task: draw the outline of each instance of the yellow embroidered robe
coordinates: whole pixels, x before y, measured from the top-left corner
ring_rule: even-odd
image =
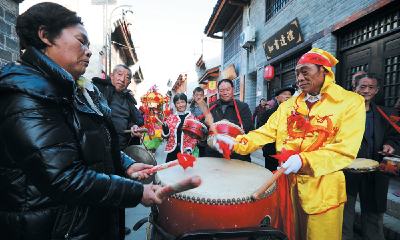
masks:
[[[233,150],[240,154],[247,154],[261,148],[268,143],[276,142],[276,149],[279,154],[283,148],[299,152],[303,162],[302,171],[307,174],[303,175],[297,174],[297,184],[300,204],[306,213],[311,214],[322,213],[347,201],[344,174],[341,170],[353,162],[359,150],[364,132],[366,115],[364,98],[358,94],[345,90],[334,83],[334,77],[327,74],[321,92],[323,99],[314,104],[310,111],[303,100],[305,94],[294,97],[281,104],[276,112],[272,115],[267,123],[258,129],[247,134],[238,136],[235,140],[240,142],[234,145]],[[321,118],[328,116],[335,130],[334,135],[328,138],[319,149],[309,152],[305,151],[318,139],[319,133],[309,134],[305,138],[289,139],[288,127],[296,132],[301,132],[301,130],[288,125],[287,119],[291,116],[294,109],[298,109],[301,114],[309,116],[311,125],[316,125],[328,127],[328,120],[321,121]]]

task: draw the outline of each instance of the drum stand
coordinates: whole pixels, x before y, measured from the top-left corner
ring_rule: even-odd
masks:
[[[248,238],[252,240],[289,240],[287,236],[282,232],[275,228],[270,226],[270,219],[268,216],[264,218],[259,227],[236,228],[228,229],[205,229],[193,231],[188,231],[181,234],[176,238],[165,231],[157,224],[158,216],[158,210],[156,206],[151,207],[151,213],[149,217],[146,217],[137,222],[133,228],[134,231],[137,231],[144,223],[149,222],[151,227],[147,234],[147,239],[156,240],[185,240],[208,239],[225,239],[244,238]]]

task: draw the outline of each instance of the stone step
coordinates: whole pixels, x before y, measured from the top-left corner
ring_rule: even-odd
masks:
[[[383,222],[384,228],[383,226],[385,238],[387,240],[400,240],[400,220],[389,215],[385,213],[384,216]],[[360,233],[362,232],[361,225],[361,212],[360,203],[356,201],[355,214],[355,222],[354,226]]]

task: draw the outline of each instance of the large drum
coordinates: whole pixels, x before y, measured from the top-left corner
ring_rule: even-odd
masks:
[[[244,133],[244,131],[238,126],[237,125],[227,121],[219,121],[214,123],[216,129],[218,134],[229,137],[234,138],[239,135],[243,135]],[[208,146],[216,150],[216,149],[213,144],[213,141],[215,137],[214,133],[211,131],[209,131],[209,136],[208,134],[207,142]]]
[[[210,229],[222,229],[252,227],[258,227],[264,219],[271,222],[272,227],[277,220],[278,214],[278,197],[275,191],[277,186],[275,182],[258,201],[251,200],[251,195],[269,179],[273,175],[270,171],[259,165],[238,160],[234,160],[230,161],[222,158],[197,158],[193,168],[188,168],[184,170],[180,167],[174,167],[158,172],[156,178],[156,182],[164,186],[176,183],[190,176],[199,175],[203,183],[198,187],[166,198],[164,202],[158,206],[158,216],[157,225],[161,227],[164,231],[176,237],[181,234],[187,231]]]
[[[183,125],[182,130],[182,131],[190,137],[198,140],[202,140],[205,139],[207,131],[207,127],[202,123],[197,120],[191,119],[186,119]]]
[[[154,156],[147,151],[140,145],[133,145],[123,150],[123,152],[137,162],[151,165],[156,166],[157,164],[156,160],[155,160]],[[152,175],[148,177],[150,178],[140,180],[140,182],[144,184],[148,184],[154,181],[156,172]]]

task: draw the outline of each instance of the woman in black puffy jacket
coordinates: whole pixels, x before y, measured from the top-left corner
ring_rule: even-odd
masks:
[[[87,33],[76,13],[54,3],[38,3],[17,18],[16,31],[20,40],[21,49],[25,51],[21,58],[21,62],[12,62],[2,68],[0,74],[0,239],[118,239],[120,235],[119,225],[120,221],[119,209],[133,207],[140,203],[146,206],[163,202],[153,193],[159,186],[144,185],[126,178],[126,174],[152,166],[136,163],[118,150],[118,138],[111,119],[110,111],[104,99],[100,97],[97,88],[81,76],[85,71],[91,55]]]

